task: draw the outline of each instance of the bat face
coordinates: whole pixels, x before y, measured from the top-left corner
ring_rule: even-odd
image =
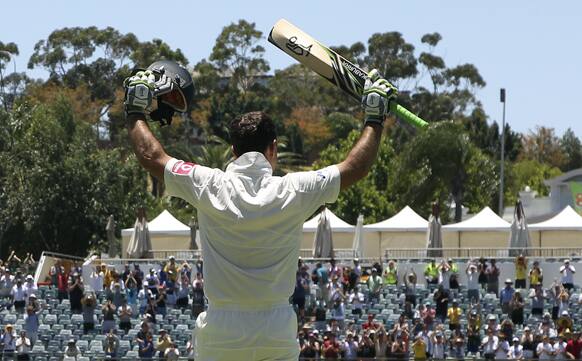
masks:
[[[307,34],[284,19],[280,19],[274,26],[269,36],[268,40],[283,51],[348,93],[359,101],[361,98],[365,82],[367,78],[367,73],[329,48],[323,45]]]

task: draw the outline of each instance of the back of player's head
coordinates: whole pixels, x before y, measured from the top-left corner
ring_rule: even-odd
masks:
[[[231,142],[235,155],[240,157],[243,153],[254,151],[264,153],[269,145],[276,139],[276,132],[274,123],[266,113],[257,111],[246,113],[236,117],[230,124],[229,130]]]

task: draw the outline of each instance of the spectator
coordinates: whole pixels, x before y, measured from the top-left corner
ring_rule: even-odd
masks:
[[[550,287],[549,296],[550,303],[552,306],[552,310],[551,317],[552,315],[552,320],[557,320],[557,319],[559,315],[559,309],[561,301],[561,298],[563,286],[555,281],[554,282],[551,288]]]
[[[461,333],[459,328],[454,330],[450,340],[450,347],[449,345],[450,353],[450,357],[457,360],[463,360],[465,357],[465,339],[463,334]]]
[[[501,335],[505,335],[504,336],[505,341],[509,342],[510,341],[507,341],[512,339],[514,334],[514,327],[515,327],[513,323],[510,318],[505,318],[501,323],[499,329],[499,337],[501,342]]]
[[[487,360],[491,360],[496,358],[496,354],[499,348],[499,341],[498,337],[494,335],[493,329],[489,328],[487,331],[487,336],[484,337],[481,343],[484,358]]]
[[[551,316],[547,311],[544,315],[542,320],[538,326],[537,333],[543,335],[548,335],[549,337],[553,337],[557,335],[557,332],[552,321]]]
[[[95,319],[96,299],[94,294],[88,293],[82,300],[83,327],[83,331],[85,335],[91,331],[95,329]]]
[[[138,283],[134,276],[133,272],[129,273],[129,274],[124,282],[125,286],[127,303],[135,312],[137,305],[137,299],[139,291],[138,287]]]
[[[125,294],[122,290],[122,289],[121,285],[124,283],[114,282],[116,283],[112,283],[112,291],[111,296],[112,302],[115,306],[117,308],[121,307],[125,299]]]
[[[124,270],[121,274],[121,279],[123,283],[125,283],[129,277],[132,274],[129,263],[124,265]]]
[[[383,273],[384,280],[383,280],[385,284],[394,286],[398,284],[398,273],[396,264],[394,260],[390,260],[386,268]]]
[[[443,333],[439,330],[437,330],[437,331],[433,333],[431,341],[433,346],[432,351],[432,359],[435,360],[442,360],[446,359],[447,355],[447,351]]]
[[[22,330],[20,333],[20,337],[16,340],[15,344],[17,355],[17,360],[30,360],[30,352],[32,348],[32,344],[31,340],[27,337],[26,331]]]
[[[49,271],[49,275],[51,282],[51,287],[57,287],[58,283],[57,276],[60,270],[60,261],[57,260],[50,268]]]
[[[149,273],[145,280],[147,287],[154,296],[157,297],[160,284],[160,280],[156,274],[155,270],[154,268],[150,268]]]
[[[480,298],[479,287],[479,278],[478,280],[479,275],[477,265],[472,262],[474,261],[468,261],[467,267],[465,271],[467,276],[467,284],[468,296],[469,302],[479,302]]]
[[[117,335],[116,334],[114,329],[110,329],[106,336],[104,349],[105,354],[113,359],[116,359],[118,354],[119,346],[119,339]]]
[[[511,317],[512,322],[517,325],[523,325],[524,321],[524,308],[525,304],[524,300],[519,291],[516,291],[514,294],[510,303]]]
[[[437,318],[443,323],[447,316],[448,307],[448,303],[450,295],[448,290],[443,287],[445,286],[441,283],[438,287],[434,294],[433,298],[436,305],[436,311],[435,313]]]
[[[512,360],[520,360],[524,359],[523,345],[520,345],[520,341],[518,337],[513,337],[511,346],[509,349],[509,354],[508,358]]]
[[[460,328],[460,321],[462,314],[462,310],[459,306],[458,300],[457,299],[453,299],[452,303],[452,307],[448,309],[447,314],[447,316],[449,320],[449,329],[452,330],[459,330]]]
[[[296,281],[294,291],[292,297],[292,303],[297,312],[299,323],[303,325],[305,318],[305,307],[306,295],[309,291],[308,282],[299,268],[296,273]]]
[[[329,276],[328,269],[324,267],[322,263],[318,262],[316,265],[315,274],[318,286],[317,298],[322,305],[327,305],[329,298],[329,289],[328,285],[329,281]]]
[[[138,346],[138,353],[139,357],[143,360],[149,360],[153,358],[155,354],[155,347],[154,347],[152,334],[148,332],[143,340],[139,341]]]
[[[375,351],[375,347],[373,339],[375,335],[375,329],[370,329],[365,331],[364,331],[361,339],[358,346],[357,356],[363,358],[373,358],[376,356]]]
[[[180,271],[173,255],[169,257],[168,261],[163,269],[168,274],[168,278],[174,282],[176,282],[180,273],[179,271]],[[172,272],[172,274],[171,275],[168,273]]]
[[[387,356],[388,351],[390,351],[392,346],[387,333],[383,325],[381,325],[377,331],[373,340],[375,348],[375,353],[376,357],[383,357]]]
[[[28,296],[28,301],[26,305],[26,307],[32,307],[35,312],[37,312],[41,311],[41,307],[39,302],[37,299],[36,294],[33,293]]]
[[[432,285],[436,285],[438,284],[439,276],[439,270],[436,264],[435,258],[431,259],[429,264],[425,267],[424,274],[425,279],[427,286]]]
[[[37,263],[32,253],[27,253],[25,258],[23,262],[23,266],[24,266],[27,273],[31,273],[35,272]]]
[[[406,349],[405,342],[403,339],[403,334],[396,334],[395,340],[392,343],[391,348],[391,352],[390,354],[392,359],[406,359],[407,357],[407,353]]]
[[[479,348],[481,344],[480,335],[480,325],[481,327],[480,317],[478,314],[477,310],[473,309],[469,312],[467,327],[467,353],[475,357],[479,351]]]
[[[106,334],[111,330],[116,328],[115,320],[116,306],[112,303],[111,299],[107,299],[106,303],[102,307],[103,320],[102,327],[102,332]]]
[[[370,299],[373,300],[378,301],[382,287],[382,279],[378,274],[378,272],[376,268],[372,268],[372,273],[370,277],[368,278],[367,283],[370,293]]]
[[[479,260],[478,264],[479,278],[478,276],[479,285],[480,283],[482,289],[486,290],[488,281],[487,271],[488,265],[487,267],[487,262],[485,258],[481,257]]]
[[[380,325],[376,322],[374,322],[374,315],[372,314],[368,314],[368,318],[367,321],[362,324],[362,329],[365,330],[369,330],[367,329],[374,330],[379,329],[380,327]]]
[[[486,270],[487,280],[487,292],[490,293],[499,294],[499,279],[500,271],[496,264],[496,260],[491,258],[490,263]]]
[[[74,273],[71,278],[69,282],[68,290],[70,305],[71,312],[75,314],[82,313],[82,306],[81,301],[83,297],[84,289],[83,283],[81,277],[78,273]]]
[[[110,290],[112,282],[114,281],[113,274],[112,270],[108,268],[107,264],[103,263],[101,265],[101,271],[103,275],[103,286],[105,290]]]
[[[176,361],[180,358],[180,353],[175,343],[172,343],[165,351],[163,357],[165,361]]]
[[[136,341],[137,343],[141,343],[145,342],[147,334],[150,333],[150,327],[148,322],[144,320],[145,321],[142,321],[140,325],[140,329],[136,335]]]
[[[5,327],[4,333],[2,334],[1,339],[3,346],[3,356],[12,358],[16,349],[16,339],[17,337],[12,324],[7,324]]]
[[[186,274],[182,274],[177,288],[176,295],[176,307],[183,309],[187,308],[189,304],[190,284],[189,278]]]
[[[354,265],[352,269],[355,274],[357,277],[356,284],[359,283],[359,280],[362,274],[362,268],[360,264],[360,262],[358,258],[354,258],[353,263]]]
[[[442,286],[446,291],[450,290],[450,276],[451,274],[450,269],[450,265],[443,259],[439,267],[439,279],[438,283],[439,287]]]
[[[559,297],[558,306],[558,314],[560,315],[565,311],[569,311],[569,300],[570,296],[569,295],[568,289],[562,287]]]
[[[573,322],[570,316],[568,311],[563,311],[561,314],[560,318],[556,321],[557,332],[560,336],[564,331],[568,330],[572,330],[574,327]]]
[[[101,266],[96,266],[93,272],[92,271],[89,277],[89,284],[91,288],[92,288],[98,298],[103,293],[104,285],[104,274],[102,270]]]
[[[500,330],[500,326],[497,322],[497,319],[495,315],[492,314],[488,316],[487,321],[487,325],[485,326],[486,330],[490,330],[489,329],[493,330],[495,334]]]
[[[168,299],[165,288],[164,289],[162,285],[159,290],[157,299],[155,301],[156,309],[155,307],[155,312],[164,316],[166,315],[167,309],[167,305]]]
[[[313,332],[309,332],[308,336],[308,340],[301,347],[300,356],[308,360],[314,360],[319,357],[319,354],[321,347]]]
[[[421,314],[422,323],[428,327],[428,329],[432,329],[433,323],[436,315],[436,311],[435,310],[432,306],[430,302],[425,302],[425,307]]]
[[[343,343],[341,350],[343,354],[343,358],[347,360],[350,360],[355,361],[357,357],[358,343],[354,339],[354,334],[351,332],[347,332],[345,341]],[[301,357],[305,357],[302,352]],[[313,336],[312,332],[310,335]]]
[[[76,361],[82,355],[81,351],[77,345],[75,339],[70,339],[67,344],[67,345],[64,350],[63,357],[63,361]]]
[[[26,277],[24,285],[25,293],[27,297],[38,292],[38,288],[34,282],[34,280],[33,276],[29,274]]]
[[[454,262],[452,258],[449,258],[447,263],[449,267],[450,274],[449,281],[449,288],[455,290],[459,289],[458,272],[459,274],[458,266]]]
[[[549,341],[549,336],[547,335],[543,335],[542,342],[537,345],[536,349],[536,353],[538,357],[539,360],[552,360],[555,354],[554,348],[550,342]]]
[[[543,281],[543,272],[539,265],[539,261],[535,260],[533,263],[532,269],[529,272],[529,274],[530,288],[536,287],[534,286],[538,285],[542,285]]]
[[[27,296],[21,279],[18,278],[10,293],[15,310],[19,313],[23,313],[26,306],[26,302]]]
[[[416,306],[416,290],[417,276],[413,269],[411,267],[407,275],[406,273],[404,277],[405,293],[405,300],[406,302],[410,302],[415,308]]]
[[[38,331],[40,324],[38,313],[40,311],[35,311],[34,306],[28,306],[26,314],[24,317],[24,330],[26,331],[32,345],[34,345],[38,338]]]
[[[172,341],[170,337],[165,329],[161,329],[159,332],[159,336],[157,341],[156,344],[156,350],[157,350],[159,354],[157,355],[161,358],[163,358],[166,350],[167,349],[172,345]]]
[[[533,287],[530,291],[530,295],[529,296],[531,300],[531,315],[540,316],[540,318],[543,314],[544,304],[547,295],[539,283]]]
[[[132,308],[128,305],[127,300],[124,299],[121,305],[118,309],[119,325],[119,329],[123,330],[126,335],[132,326],[131,325]]]
[[[501,291],[499,295],[500,305],[501,303],[501,308],[503,313],[509,315],[511,311],[511,306],[510,306],[515,290],[512,285],[513,283],[510,278],[505,281],[505,286]]]
[[[328,270],[329,276],[331,278],[337,277],[340,278],[343,274],[341,267],[338,266],[335,260],[335,259],[332,258],[330,261],[330,266]]]
[[[571,337],[573,336],[570,331],[571,330],[567,330],[564,334],[568,339],[566,349],[567,355],[569,359],[579,360],[580,356],[580,352],[582,348],[582,333],[579,333],[577,337]]]
[[[206,299],[204,292],[202,274],[199,272],[197,272],[196,279],[193,283],[192,298],[192,303],[193,314],[196,318],[200,313],[205,311]]]
[[[348,297],[348,301],[352,306],[352,314],[357,315],[362,315],[363,312],[364,294],[360,291],[359,287],[356,286]]]
[[[338,298],[335,301],[331,311],[331,316],[333,320],[337,320],[338,323],[343,330],[344,325],[345,313],[345,309],[344,305],[343,300]]]
[[[524,332],[521,338],[520,342],[523,347],[523,358],[527,360],[530,360],[534,358],[534,353],[536,349],[536,345],[534,341],[534,337],[532,332],[531,331],[530,327],[526,326],[523,331],[525,331]]]
[[[568,359],[566,348],[567,347],[567,343],[563,334],[556,338],[553,345],[554,351],[554,359],[557,360],[564,360]]]
[[[569,291],[574,287],[573,275],[575,274],[575,267],[570,264],[570,260],[566,259],[563,264],[560,268],[561,280],[562,286]]]
[[[141,315],[145,314],[146,309],[151,301],[149,300],[153,298],[153,294],[147,286],[147,281],[144,281],[143,287],[142,287],[138,293],[137,299],[139,303],[139,314]]]
[[[142,270],[140,269],[140,265],[136,263],[134,265],[134,269],[132,273],[137,285],[138,289],[141,289],[143,284],[144,278],[144,274]]]
[[[515,258],[515,288],[518,289],[525,289],[526,287],[527,260],[523,254],[521,254]]]
[[[411,346],[412,346],[413,353],[414,357],[414,360],[418,361],[422,361],[427,360],[427,344],[424,339],[425,338],[420,335],[416,336],[415,340]]]

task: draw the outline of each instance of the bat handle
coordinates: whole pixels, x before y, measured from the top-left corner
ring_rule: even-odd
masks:
[[[413,113],[402,106],[393,101],[390,104],[390,109],[392,113],[399,118],[414,126],[418,128],[424,128],[428,126],[428,123]]]

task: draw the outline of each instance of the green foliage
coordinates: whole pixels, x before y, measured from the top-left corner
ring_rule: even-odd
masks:
[[[564,165],[565,157],[562,147],[560,143],[560,139],[555,135],[555,129],[542,126],[538,126],[534,131],[531,131],[523,137],[522,144],[522,150],[520,154],[520,159],[529,160],[535,160],[541,163],[547,164],[553,167],[560,168]]]
[[[545,180],[559,176],[562,172],[557,168],[540,162],[536,160],[522,160],[511,164],[507,164],[506,167],[507,172],[506,179],[505,198],[509,205],[510,204],[516,201],[519,192],[524,190],[526,186],[530,187],[532,191],[536,191],[539,196],[549,196],[549,188],[544,183]]]
[[[331,209],[341,215],[341,217],[350,223],[355,224],[357,220],[358,214],[363,214],[367,223],[377,222],[395,214],[397,210],[391,200],[392,191],[388,189],[388,177],[390,169],[390,162],[394,155],[390,142],[383,141],[380,146],[377,160],[372,167],[368,176],[348,189],[341,192],[337,202],[330,206]],[[352,131],[347,138],[339,139],[335,144],[331,144],[320,153],[320,159],[314,164],[314,168],[320,168],[334,164],[337,164],[344,160],[347,154],[359,138],[360,131]]]
[[[564,171],[568,171],[582,167],[582,144],[579,139],[574,133],[571,128],[568,128],[561,138],[560,143],[561,148],[565,158],[561,169]]]
[[[399,208],[409,205],[416,210],[420,210],[420,214],[427,217],[431,209],[431,203],[436,200],[440,203],[444,219],[448,213],[448,200],[454,200],[456,205],[463,205],[468,207],[473,211],[478,210],[489,204],[496,191],[497,181],[495,164],[472,143],[460,124],[451,122],[442,122],[433,125],[425,131],[418,134],[405,146],[398,158],[394,159],[392,170],[390,174],[389,191],[392,193],[395,205]],[[455,220],[460,222],[460,207],[456,208]]]

